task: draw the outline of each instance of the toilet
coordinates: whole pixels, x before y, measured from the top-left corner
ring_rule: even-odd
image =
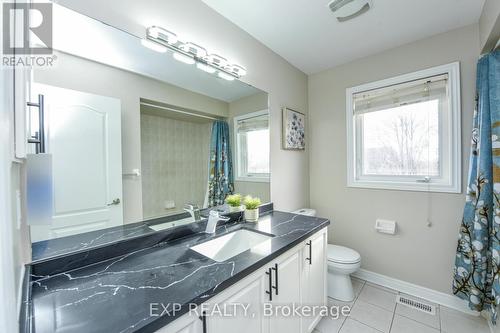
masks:
[[[328,252],[328,274],[327,278],[328,290],[328,296],[335,299],[346,302],[350,302],[354,300],[355,297],[351,280],[350,275],[358,270],[361,265],[361,257],[359,253],[352,249],[345,247],[336,245],[328,244],[327,254]]]
[[[361,265],[361,257],[359,253],[352,249],[345,247],[336,245],[328,244],[327,252],[328,258],[328,274],[327,278],[328,290],[328,296],[341,301],[350,302],[355,299],[350,275],[358,270]],[[316,210],[309,208],[302,208],[291,213],[309,216],[316,216]]]

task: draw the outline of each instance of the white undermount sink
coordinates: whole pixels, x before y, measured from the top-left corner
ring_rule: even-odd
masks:
[[[164,223],[152,225],[149,225],[149,229],[150,228],[156,231],[159,231],[172,228],[174,227],[192,223],[196,220],[192,217],[188,217],[188,218],[181,219]]]
[[[201,254],[218,262],[222,262],[247,250],[258,246],[271,239],[274,236],[243,229],[238,230],[197,245],[190,248]]]

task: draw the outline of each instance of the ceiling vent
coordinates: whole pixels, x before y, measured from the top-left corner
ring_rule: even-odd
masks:
[[[331,11],[332,11],[339,22],[343,22],[354,18],[368,11],[372,6],[372,0],[332,0],[328,5]]]

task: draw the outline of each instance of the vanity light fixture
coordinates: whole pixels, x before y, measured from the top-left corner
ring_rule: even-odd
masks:
[[[176,34],[160,27],[154,26],[147,28],[147,34],[148,38],[158,39],[158,40],[166,43],[170,45],[174,45],[178,42],[178,38]]]
[[[213,67],[207,64],[201,62],[197,62],[196,67],[197,65],[197,68],[208,73],[212,74],[216,72],[216,69]]]
[[[209,63],[219,68],[225,68],[227,65],[228,64],[227,59],[215,54],[210,54],[205,57],[205,60]]]
[[[229,63],[226,58],[215,54],[209,54],[205,48],[195,43],[180,41],[176,34],[163,28],[156,26],[152,26],[146,29],[146,39],[141,40],[142,45],[158,52],[164,52],[168,49],[173,50],[173,57],[177,60],[186,64],[195,64],[198,69],[211,74],[217,73],[218,77],[230,81],[237,79],[247,74],[246,69],[239,65]]]
[[[148,39],[141,39],[141,44],[145,47],[157,52],[164,53],[167,51],[167,47]]]
[[[196,60],[195,61],[194,57],[187,55],[187,54],[175,52],[174,54],[173,52],[173,58],[179,61],[190,65],[195,64]]]
[[[238,65],[232,65],[230,66],[229,66],[228,70],[232,73],[239,76],[245,76],[247,73],[246,69]]]
[[[206,49],[196,44],[189,42],[188,43],[184,43],[179,46],[180,49],[187,53],[191,54],[196,57],[201,58],[205,57],[207,54]]]
[[[235,78],[235,76],[228,74],[225,72],[219,71],[218,76],[223,79],[230,81],[233,81]]]

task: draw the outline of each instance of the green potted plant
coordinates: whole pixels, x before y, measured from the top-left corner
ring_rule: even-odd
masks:
[[[228,195],[225,200],[226,202],[229,206],[229,212],[237,212],[243,210],[241,209],[242,201],[242,196],[239,194],[235,194],[231,195]]]
[[[261,200],[258,198],[254,198],[250,196],[246,196],[244,199],[245,212],[244,213],[245,220],[249,222],[257,222],[259,218],[259,207],[261,204]]]

